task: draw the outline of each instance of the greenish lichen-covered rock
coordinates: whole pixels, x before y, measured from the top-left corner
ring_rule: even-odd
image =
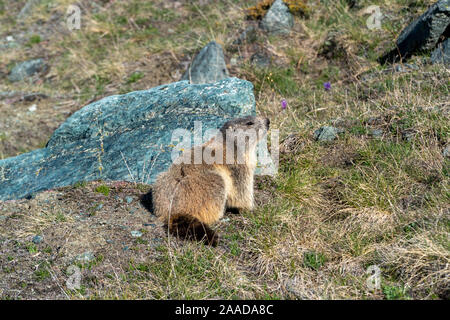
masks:
[[[261,22],[261,28],[267,32],[276,35],[283,35],[288,34],[292,28],[294,24],[294,20],[292,15],[289,9],[285,3],[281,0],[276,0],[272,5],[264,17]]]
[[[229,77],[228,71],[226,65],[222,48],[219,44],[214,41],[211,41],[198,53],[185,73],[180,80],[190,80],[190,83],[195,84],[212,83]]]
[[[178,128],[193,130],[195,121],[202,121],[203,131],[219,128],[227,119],[255,114],[255,102],[253,94],[253,85],[249,82],[235,78],[229,78],[212,84],[190,85],[186,80],[145,90],[107,97],[84,107],[67,119],[53,134],[46,147],[11,158],[0,160],[0,200],[23,198],[43,190],[72,185],[79,181],[106,180],[122,180],[134,182],[152,183],[159,173],[166,170],[171,163],[172,141],[172,131]]]
[[[341,129],[330,126],[324,126],[314,131],[314,139],[317,141],[332,141],[336,139],[339,133],[341,133],[344,131]]]
[[[16,64],[9,74],[8,79],[13,82],[21,81],[37,73],[41,72],[45,72],[48,68],[43,59],[36,59],[30,60]]]

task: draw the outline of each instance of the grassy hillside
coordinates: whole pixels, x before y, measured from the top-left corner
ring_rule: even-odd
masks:
[[[276,178],[259,177],[256,182],[256,211],[227,216],[217,225],[222,241],[217,249],[168,237],[161,226],[137,201],[138,196],[149,190],[149,186],[129,183],[85,183],[39,194],[35,199],[0,202],[0,298],[6,299],[49,298],[93,299],[97,298],[204,299],[218,298],[283,299],[448,299],[450,295],[449,188],[450,161],[443,151],[449,145],[450,73],[448,68],[427,63],[427,56],[415,56],[405,64],[380,66],[376,59],[392,47],[402,29],[434,2],[426,0],[308,1],[308,15],[296,15],[294,28],[289,36],[269,36],[258,30],[255,42],[238,45],[232,43],[246,27],[257,22],[246,19],[246,9],[258,1],[215,0],[179,1],[156,0],[152,1],[78,1],[82,14],[81,30],[70,31],[63,25],[69,0],[40,0],[24,18],[16,18],[26,1],[4,1],[0,2],[0,40],[12,35],[16,44],[10,48],[0,48],[0,160],[44,146],[54,130],[70,115],[88,103],[109,95],[144,89],[178,80],[195,54],[209,41],[215,40],[223,46],[230,74],[254,83],[258,114],[271,118],[272,127],[280,130],[282,141],[279,172]],[[51,67],[46,74],[30,81],[11,83],[5,77],[17,61],[43,57]],[[384,16],[381,30],[368,30],[364,9],[372,4],[379,5]],[[316,142],[312,132],[325,124],[345,130],[333,142]],[[69,265],[77,265],[82,270],[81,289],[69,290],[66,285]],[[381,288],[373,291],[367,285],[367,268],[373,265],[381,269]],[[257,51],[271,60],[269,67],[260,67],[251,61]],[[93,258],[76,261],[76,257],[88,251]],[[30,241],[37,234],[45,239],[37,244]],[[29,93],[41,93],[36,99],[25,98]],[[133,236],[130,231],[140,231],[142,236]],[[283,98],[288,102],[284,110],[281,105]]]

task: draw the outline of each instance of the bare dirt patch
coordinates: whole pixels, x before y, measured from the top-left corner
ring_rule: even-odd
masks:
[[[88,297],[108,289],[108,281],[118,279],[124,270],[128,270],[130,261],[137,264],[146,262],[158,256],[157,249],[165,240],[165,233],[163,228],[149,212],[143,208],[138,199],[143,192],[133,184],[124,182],[106,183],[94,182],[89,185],[39,193],[35,199],[0,202],[0,246],[1,250],[0,261],[1,269],[0,294],[1,298],[26,299],[34,298],[45,299],[77,297],[80,292],[69,290],[66,285],[68,267],[75,266],[81,270],[81,290],[84,297]],[[33,238],[37,235],[42,236],[42,242],[34,243]],[[100,193],[95,189],[104,191],[109,189],[108,195]]]

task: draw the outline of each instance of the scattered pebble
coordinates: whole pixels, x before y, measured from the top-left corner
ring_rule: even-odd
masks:
[[[94,260],[95,258],[94,254],[91,252],[87,251],[77,256],[76,259],[79,262],[90,262]]]
[[[383,130],[379,129],[373,129],[370,131],[370,135],[374,137],[381,137],[383,134]]]
[[[411,70],[416,70],[420,69],[416,66],[417,65],[405,63],[402,65],[403,64],[398,64],[393,67],[393,71],[398,72],[407,72],[409,68]],[[387,69],[388,71],[391,69]]]
[[[260,68],[266,68],[270,66],[271,60],[271,59],[266,53],[262,52],[256,52],[256,53],[252,55],[250,59],[251,63]]]
[[[416,134],[416,132],[412,130],[403,130],[405,131],[401,132],[402,136],[403,139],[407,141],[412,141]]]
[[[128,196],[124,198],[126,199],[125,200],[128,204],[132,203],[134,199],[132,198],[134,197]]]
[[[144,223],[143,225],[147,227],[148,226],[152,227],[156,227],[156,224],[150,223]]]
[[[33,237],[32,240],[33,243],[38,244],[42,242],[43,241],[43,237],[39,235],[37,235]]]
[[[344,130],[337,128],[329,126],[324,126],[314,131],[314,139],[317,141],[332,141],[336,139],[338,134],[343,132]]]
[[[28,108],[29,112],[35,112],[37,110],[37,106],[38,105],[34,104],[32,105]]]
[[[48,69],[48,65],[44,61],[43,59],[33,59],[16,64],[9,74],[8,79],[12,82],[21,81],[35,74],[40,72],[44,72]]]
[[[445,157],[449,157],[450,159],[450,145],[448,145],[443,151],[443,156]]]
[[[137,238],[142,236],[143,235],[142,232],[136,230],[132,230],[134,231],[131,231],[131,235],[132,237],[136,237]]]

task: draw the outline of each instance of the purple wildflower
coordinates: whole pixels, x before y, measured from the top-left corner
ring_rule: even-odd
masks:
[[[281,102],[282,108],[283,110],[286,109],[287,105],[287,102],[284,98]]]
[[[328,91],[331,89],[331,83],[329,82],[325,82],[324,84],[324,88],[327,92]]]

